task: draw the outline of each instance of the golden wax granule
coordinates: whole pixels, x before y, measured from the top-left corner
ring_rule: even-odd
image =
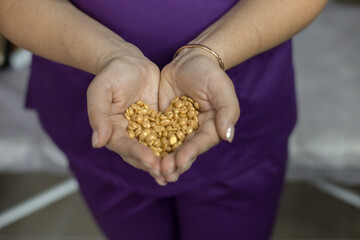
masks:
[[[199,104],[192,99],[186,96],[181,96],[173,99],[168,107],[166,108],[165,113],[162,113],[150,108],[144,101],[140,100],[126,109],[124,116],[128,121],[128,133],[131,138],[137,138],[139,142],[150,148],[156,156],[165,156],[179,147],[185,140],[187,135],[191,134],[199,127],[198,116],[200,107]]]

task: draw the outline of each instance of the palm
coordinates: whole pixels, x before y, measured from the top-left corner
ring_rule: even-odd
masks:
[[[199,129],[187,137],[183,145],[174,152],[165,157],[162,162],[162,172],[169,172],[169,169],[177,169],[178,174],[189,168],[192,162],[196,156],[204,152],[219,142],[221,137],[217,134],[216,119],[216,110],[213,104],[213,98],[211,94],[214,89],[221,89],[225,85],[216,79],[217,75],[226,74],[212,61],[205,58],[195,59],[188,61],[175,71],[175,64],[171,63],[162,70],[161,77],[159,97],[160,109],[165,109],[167,105],[174,97],[184,95],[189,96],[199,103],[200,107],[200,112],[198,117],[199,121]]]
[[[149,62],[136,63],[122,61],[119,63],[108,64],[93,81],[88,90],[88,109],[99,109],[93,113],[93,119],[98,122],[102,122],[103,135],[106,135],[105,140],[102,145],[106,144],[106,147],[120,155],[126,162],[135,167],[143,170],[148,171],[159,167],[160,159],[154,156],[151,150],[146,147],[135,140],[130,138],[126,130],[128,123],[123,114],[130,105],[139,100],[143,100],[148,103],[153,108],[157,109],[158,101],[159,71],[157,67]],[[147,63],[146,69],[142,66]],[[90,121],[93,120],[90,113]]]

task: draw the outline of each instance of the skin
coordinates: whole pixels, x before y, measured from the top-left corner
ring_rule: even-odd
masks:
[[[122,156],[127,163],[150,173],[161,186],[168,182],[177,180],[180,174],[189,169],[196,157],[223,140],[232,141],[236,122],[240,114],[240,109],[231,80],[220,68],[215,57],[201,49],[185,49],[161,71],[134,46],[104,26],[75,8],[70,2],[63,0],[1,0],[0,5],[0,32],[14,43],[48,59],[74,67],[96,75],[87,91],[89,120],[94,132],[92,138],[94,147],[106,147]],[[209,47],[219,54],[224,62],[226,69],[230,69],[249,58],[267,50],[290,38],[311,23],[326,4],[326,0],[305,1],[267,0],[242,0],[233,6],[227,13],[201,33],[190,43],[200,43]],[[187,95],[199,102],[202,111],[199,115],[200,127],[197,132],[188,138],[180,148],[163,159],[155,157],[150,150],[134,140],[129,138],[125,130],[127,124],[122,115],[126,107],[138,100],[142,99],[156,109],[164,110],[172,98],[181,95]]]
[[[186,49],[162,70],[161,75],[159,99],[160,109],[165,109],[168,102],[175,96],[186,95],[199,102],[201,111],[199,117],[200,127],[194,135],[188,138],[181,147],[164,158],[161,164],[162,174],[168,182],[177,181],[179,175],[188,170],[198,155],[206,151],[217,144],[223,139],[232,142],[235,124],[239,118],[240,110],[232,83],[226,74],[219,68],[219,64],[214,56],[201,49]],[[210,26],[189,43],[198,43],[210,47],[221,56],[226,70],[231,68],[250,58],[271,48],[290,38],[303,29],[315,19],[326,4],[326,0],[307,1],[265,0],[243,0],[238,3],[217,21]],[[231,135],[228,139],[226,133],[230,127]]]
[[[240,110],[233,83],[224,71],[220,69],[219,65],[215,58],[201,55],[188,55],[186,53],[173,61],[162,70],[161,76],[159,100],[161,110],[165,109],[169,101],[175,97],[185,95],[189,96],[199,103],[201,111],[198,116],[199,122],[199,127],[193,134],[188,136],[183,144],[174,152],[164,157],[162,163],[162,173],[170,182],[176,181],[180,174],[189,169],[197,156],[219,143],[223,139],[232,142],[233,134],[228,140],[225,134],[227,128],[234,129],[234,125],[239,117]]]
[[[123,115],[127,107],[139,100],[143,100],[152,108],[158,110],[158,88],[160,72],[157,66],[144,57],[131,57],[127,56],[117,58],[110,61],[97,75],[91,83],[87,92],[89,121],[94,131],[92,138],[93,147],[101,147],[105,145],[108,149],[118,153],[126,162],[136,168],[149,172],[155,179],[158,183],[162,184],[166,181],[160,174],[160,158],[155,156],[149,148],[141,144],[136,140],[129,137],[127,130],[128,122]]]

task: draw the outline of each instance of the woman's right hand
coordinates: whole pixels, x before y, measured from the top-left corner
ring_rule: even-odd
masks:
[[[134,139],[130,138],[127,131],[128,122],[123,115],[127,107],[139,100],[143,100],[153,109],[158,109],[158,92],[160,73],[158,67],[144,56],[137,48],[133,47],[126,55],[108,57],[108,60],[100,64],[100,70],[90,85],[87,92],[88,114],[93,133],[92,140],[93,147],[99,148],[105,146],[109,149],[117,153],[129,164],[136,168],[141,169],[150,173],[160,185],[165,185],[165,179],[160,174],[160,157],[155,156],[151,150]]]

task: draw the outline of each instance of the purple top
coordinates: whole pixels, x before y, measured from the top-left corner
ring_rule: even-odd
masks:
[[[241,116],[236,126],[235,137],[232,144],[223,141],[215,147],[198,157],[190,170],[182,175],[176,183],[171,183],[164,187],[159,187],[148,174],[127,164],[115,153],[105,148],[95,150],[91,146],[91,137],[92,131],[88,121],[86,105],[86,90],[94,76],[88,73],[34,56],[28,93],[27,106],[37,110],[42,124],[54,141],[69,158],[70,166],[78,178],[87,176],[99,177],[115,185],[129,188],[148,195],[163,196],[191,189],[228,176],[239,174],[258,162],[265,160],[262,156],[286,140],[294,126],[296,118],[296,110],[292,58],[291,41],[288,41],[273,49],[250,59],[227,72],[234,84],[241,107]],[[170,62],[175,51],[181,46],[187,43],[220,17],[238,1],[232,0],[185,0],[181,1],[165,0],[146,1],[142,0],[124,1],[115,1],[73,0],[72,2],[80,9],[141,49],[144,54],[161,68]]]

